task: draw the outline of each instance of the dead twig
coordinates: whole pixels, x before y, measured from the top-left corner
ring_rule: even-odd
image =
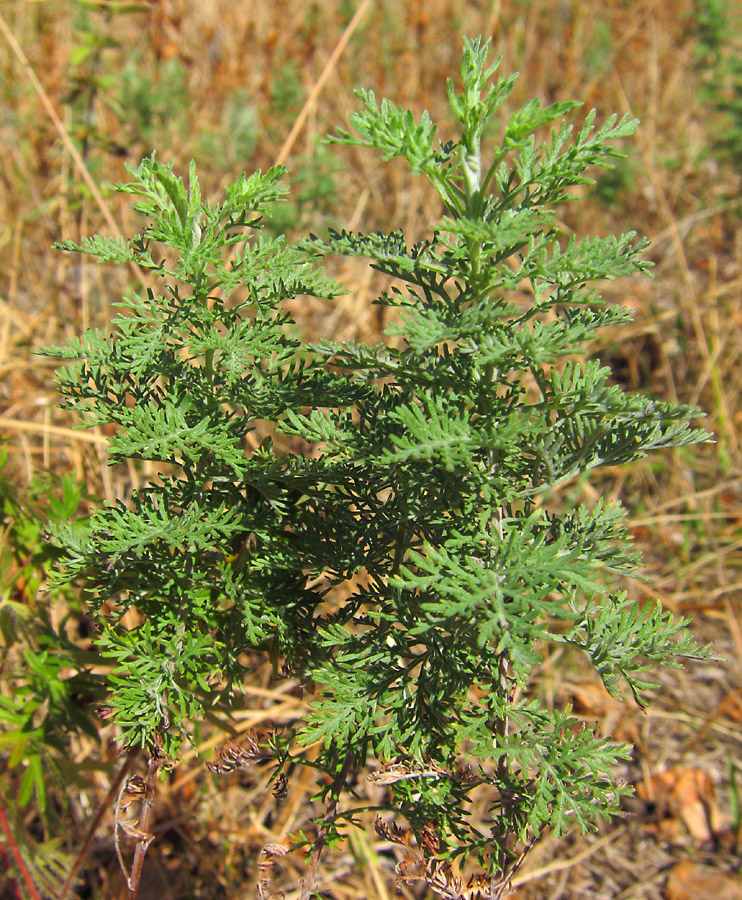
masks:
[[[154,836],[150,831],[153,815],[153,805],[157,776],[165,761],[159,747],[155,746],[151,750],[146,778],[132,776],[123,783],[120,789],[115,814],[115,830],[114,841],[120,865],[128,887],[128,900],[136,900],[145,856]],[[120,845],[120,831],[137,840],[130,874],[127,870]],[[133,825],[122,820],[121,815],[135,801],[139,803],[139,816]]]
[[[57,900],[66,900],[67,896],[102,818],[112,802],[114,797],[120,789],[139,751],[138,749],[130,749],[125,760],[91,823],[80,849],[60,894]]]

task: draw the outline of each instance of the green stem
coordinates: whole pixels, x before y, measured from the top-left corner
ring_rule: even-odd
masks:
[[[409,520],[405,519],[398,527],[395,545],[395,549],[391,573],[393,575],[397,575],[402,562],[406,554],[408,542],[408,530]]]
[[[327,837],[330,832],[332,824],[336,817],[337,804],[341,793],[344,788],[353,763],[353,755],[352,750],[348,748],[341,768],[331,789],[330,798],[327,805],[323,823],[318,830],[312,849],[312,857],[307,876],[304,880],[301,889],[300,900],[309,900],[313,894],[320,860],[323,850],[327,843]]]
[[[214,372],[214,348],[205,351],[204,360],[205,358],[205,376],[209,384],[213,384]]]

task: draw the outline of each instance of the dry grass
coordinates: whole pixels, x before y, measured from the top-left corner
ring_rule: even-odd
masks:
[[[637,746],[626,777],[645,786],[628,819],[594,836],[543,843],[519,875],[521,900],[681,898],[667,874],[678,861],[690,858],[724,872],[740,867],[739,836],[730,832],[731,789],[726,760],[738,756],[742,710],[742,633],[738,595],[742,576],[742,496],[739,427],[742,420],[742,225],[738,216],[739,182],[706,152],[716,122],[698,96],[690,0],[581,3],[573,0],[392,2],[152,0],[142,12],[122,15],[102,1],[95,13],[66,0],[3,0],[0,9],[0,429],[12,449],[7,471],[22,482],[44,469],[76,473],[100,497],[125,496],[147,471],[107,469],[102,434],[76,432],[56,406],[51,362],[32,356],[32,349],[107,322],[111,304],[126,288],[126,276],[50,250],[53,241],[93,233],[131,233],[133,216],[116,195],[98,193],[99,184],[124,179],[123,160],[134,163],[153,147],[182,169],[195,156],[205,192],[212,193],[235,174],[285,160],[289,166],[319,159],[316,139],[344,123],[354,106],[352,87],[362,85],[445,121],[444,77],[456,71],[462,33],[491,35],[506,69],[523,73],[512,103],[537,95],[546,101],[581,98],[601,115],[630,111],[642,120],[621,202],[609,206],[592,196],[563,210],[564,225],[584,234],[635,229],[652,239],[655,280],[610,284],[608,293],[637,309],[636,322],[595,347],[627,387],[702,406],[717,442],[616,471],[571,490],[620,498],[632,511],[634,535],[645,553],[648,580],[627,585],[637,598],[659,597],[668,608],[694,616],[694,629],[727,660],[662,674],[659,700],[646,715],[618,705],[595,689],[575,663],[552,657],[541,670],[539,689],[556,703],[571,699],[580,713]],[[194,753],[171,775],[158,797],[157,832],[140,898],[252,898],[261,848],[307,826],[313,789],[309,769],[291,782],[289,796],[277,807],[259,784],[233,776],[214,782]],[[371,154],[338,149],[344,168],[332,189],[301,212],[303,223],[335,221],[363,230],[401,225],[415,237],[437,216],[436,197],[399,165],[379,167]],[[355,833],[345,847],[322,858],[323,896],[339,898],[394,896],[394,853],[370,831]],[[376,341],[381,323],[370,303],[376,280],[362,266],[344,262],[337,273],[353,290],[338,304],[296,303],[293,310],[307,334]],[[300,716],[303,702],[293,683],[272,684],[269,668],[259,662],[234,722],[236,731]],[[111,842],[111,817],[106,816],[94,838],[86,871],[87,897],[125,896]],[[69,847],[78,846],[111,781],[101,773],[95,790],[70,797]],[[299,855],[278,860],[273,886],[293,898],[304,866]],[[91,32],[115,37],[116,45],[76,65],[86,18]],[[100,748],[80,740],[79,759],[115,755],[105,730]],[[137,85],[163,104],[147,123]],[[679,787],[651,779],[667,770],[685,775]],[[241,144],[229,137],[242,120],[252,124]],[[217,730],[198,745],[201,756],[222,739]]]

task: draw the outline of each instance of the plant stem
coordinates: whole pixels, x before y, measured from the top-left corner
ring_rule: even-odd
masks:
[[[149,833],[153,815],[153,804],[157,774],[164,763],[164,759],[156,746],[152,751],[148,764],[148,769],[141,806],[141,813],[138,825],[138,829],[142,832],[142,838],[137,841],[131,872],[128,882],[129,889],[128,900],[136,900],[145,856],[152,839]]]
[[[139,748],[130,748],[125,760],[91,823],[75,860],[57,900],[65,900],[88,850],[90,844],[103,816],[117,794],[133,763],[139,752]]]
[[[340,793],[344,786],[353,762],[352,750],[348,749],[342,767],[332,787],[323,823],[318,830],[317,836],[312,847],[312,857],[307,877],[303,880],[301,894],[298,900],[310,900],[316,879],[319,864],[322,852],[326,844],[326,839],[330,829],[330,824],[334,818]]]
[[[409,522],[406,518],[398,527],[394,556],[391,572],[392,576],[398,574],[401,563],[402,564],[407,549],[408,531],[408,526]]]
[[[32,900],[41,900],[40,896],[32,879],[29,871],[15,841],[3,804],[0,799],[0,824],[4,832],[8,846],[18,868],[20,874],[27,887]]]

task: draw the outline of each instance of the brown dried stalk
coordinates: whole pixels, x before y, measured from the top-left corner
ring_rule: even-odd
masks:
[[[21,876],[27,887],[32,900],[41,900],[38,892],[13,836],[9,821],[6,816],[1,797],[0,800],[0,824],[4,833],[9,848]]]
[[[106,811],[113,801],[114,796],[118,793],[135,759],[139,752],[139,748],[130,748],[128,752],[127,757],[107,793],[88,829],[86,835],[60,894],[57,900],[65,900],[83,861],[95,833]]]
[[[127,900],[136,900],[145,856],[154,836],[150,831],[153,815],[153,806],[157,775],[165,761],[158,746],[154,746],[151,750],[146,778],[133,777],[124,782],[121,788],[115,814],[115,844],[118,857],[128,888]],[[131,871],[127,873],[119,843],[119,835],[120,831],[136,839],[136,843]],[[140,814],[135,827],[119,820],[120,813],[126,810],[135,796],[140,805]],[[129,795],[128,801],[124,799],[124,793]]]

